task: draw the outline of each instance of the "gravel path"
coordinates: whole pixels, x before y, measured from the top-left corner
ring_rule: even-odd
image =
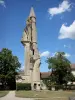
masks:
[[[10,91],[5,97],[1,97],[0,100],[33,100],[35,99],[27,98],[21,98],[15,97],[15,91]]]

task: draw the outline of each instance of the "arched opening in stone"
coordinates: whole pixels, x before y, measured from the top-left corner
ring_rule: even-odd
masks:
[[[34,54],[34,48],[33,50],[33,56]]]
[[[34,84],[34,89],[38,88],[37,87],[37,84],[35,82]]]

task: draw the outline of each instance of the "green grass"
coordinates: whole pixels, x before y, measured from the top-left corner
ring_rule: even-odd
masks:
[[[0,97],[2,97],[8,94],[9,91],[0,91]]]
[[[38,99],[34,99],[37,100],[69,100],[67,99],[71,96],[75,96],[75,92],[69,91],[71,92],[67,91],[39,91],[41,92],[35,91],[16,91],[16,95],[17,97],[30,98],[40,98]]]
[[[34,99],[37,100],[70,100],[67,98],[50,98],[48,99]]]
[[[54,98],[56,99],[52,98],[48,98],[50,99],[34,99],[37,100],[70,100],[67,98]]]

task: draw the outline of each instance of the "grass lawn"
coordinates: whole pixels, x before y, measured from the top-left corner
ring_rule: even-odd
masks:
[[[2,97],[8,94],[9,91],[0,91],[0,97]]]
[[[34,99],[37,100],[70,100],[67,98],[50,98],[48,99]]]
[[[16,95],[17,97],[30,98],[40,98],[38,99],[34,99],[37,100],[69,100],[67,99],[71,96],[75,96],[75,92],[69,91],[39,91],[41,92],[35,91],[16,91]]]
[[[70,100],[67,98],[50,98],[48,99],[34,99],[37,100]]]

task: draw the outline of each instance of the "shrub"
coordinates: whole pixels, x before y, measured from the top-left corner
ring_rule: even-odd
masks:
[[[31,83],[16,83],[16,90],[31,90]]]
[[[52,87],[55,87],[55,90],[61,90],[59,89],[66,90],[75,90],[75,84],[71,84],[69,85],[52,85],[48,86],[48,88],[50,91]]]

